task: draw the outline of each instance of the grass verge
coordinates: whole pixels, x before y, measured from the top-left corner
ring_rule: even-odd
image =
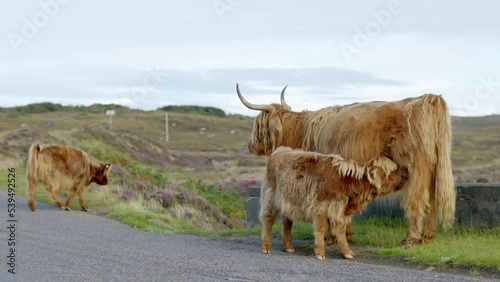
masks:
[[[366,219],[354,219],[354,226],[355,233],[352,244],[361,245],[366,252],[375,254],[381,258],[393,257],[407,259],[413,262],[440,268],[464,268],[472,272],[477,272],[483,270],[500,273],[500,227],[476,227],[464,228],[457,226],[447,232],[439,231],[432,243],[423,245],[417,244],[409,249],[402,249],[398,246],[406,234],[407,226],[406,220],[371,218]],[[313,242],[314,238],[311,224],[295,222],[292,230],[293,240],[306,240],[312,242],[306,246],[313,249]],[[275,224],[272,231],[275,236],[281,237],[281,224]],[[260,228],[249,230],[249,234],[260,233]]]

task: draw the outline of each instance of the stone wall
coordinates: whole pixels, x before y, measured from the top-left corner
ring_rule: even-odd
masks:
[[[456,211],[455,215],[456,219],[456,223],[462,226],[477,226],[486,225],[491,227],[500,225],[500,183],[492,184],[475,183],[473,184],[457,184],[456,188],[457,192]],[[355,217],[366,217],[375,216],[393,218],[404,218],[405,214],[400,204],[400,193],[396,192],[375,200],[371,202],[363,213],[355,215]],[[247,206],[247,226],[251,228],[259,224],[258,214],[260,205],[259,204],[260,187],[251,187],[252,191]]]

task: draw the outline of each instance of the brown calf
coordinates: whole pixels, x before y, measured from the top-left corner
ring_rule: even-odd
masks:
[[[317,258],[323,260],[325,256],[323,236],[329,219],[332,234],[337,236],[339,250],[345,258],[351,258],[355,255],[349,247],[346,238],[346,226],[351,223],[352,215],[357,212],[362,211],[370,201],[398,189],[407,176],[406,171],[398,170],[396,164],[386,157],[378,157],[371,160],[366,165],[350,160],[345,160],[338,155],[327,155],[284,147],[280,147],[273,152],[268,161],[266,174],[263,183],[260,201],[261,205],[260,218],[263,224],[262,233],[262,249],[264,253],[270,253],[271,247],[271,228],[277,215],[283,216],[283,244],[286,252],[294,252],[291,237],[291,226],[293,220],[312,221],[314,229],[315,241],[314,251]]]
[[[44,145],[35,143],[30,147],[26,174],[28,182],[28,204],[31,211],[35,211],[34,193],[40,183],[44,184],[48,193],[49,193],[60,208],[64,208],[69,211],[71,202],[77,194],[79,197],[79,201],[82,211],[89,211],[84,199],[84,189],[94,182],[100,185],[107,185],[108,181],[107,176],[110,168],[110,164],[105,164],[97,160],[85,152],[70,147],[59,145]],[[61,189],[68,189],[70,192],[65,205],[62,204],[59,194]]]

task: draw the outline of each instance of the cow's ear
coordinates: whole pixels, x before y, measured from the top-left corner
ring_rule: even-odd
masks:
[[[269,121],[269,128],[270,134],[273,150],[282,145],[283,134],[283,130],[281,120],[277,119],[279,118],[274,118]]]

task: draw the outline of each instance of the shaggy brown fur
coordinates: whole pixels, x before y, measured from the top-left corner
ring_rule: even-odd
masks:
[[[408,231],[401,247],[410,247],[415,241],[430,242],[435,235],[436,221],[446,229],[450,227],[454,221],[455,203],[455,194],[451,163],[451,125],[447,105],[441,96],[429,94],[393,102],[371,102],[329,107],[314,111],[293,112],[287,104],[256,105],[248,103],[236,89],[241,101],[248,108],[261,111],[255,120],[249,150],[252,154],[263,155],[270,155],[277,146],[287,146],[326,154],[335,153],[360,162],[365,162],[377,156],[385,156],[391,159],[400,167],[408,170],[410,176],[401,186],[404,207],[409,221]],[[425,219],[425,229],[423,225]]]
[[[100,185],[107,185],[108,181],[107,176],[110,168],[110,164],[104,164],[82,151],[70,147],[59,145],[48,145],[34,144],[30,147],[26,174],[28,182],[28,204],[31,211],[35,211],[34,194],[40,182],[44,184],[48,193],[49,193],[60,208],[64,208],[69,211],[71,202],[77,194],[79,197],[79,201],[82,211],[89,211],[84,198],[84,188],[94,182]],[[64,206],[62,203],[58,192],[63,189],[69,189],[70,193]]]
[[[345,234],[346,225],[350,223],[353,214],[363,210],[371,200],[398,189],[406,174],[404,171],[398,171],[395,163],[385,157],[379,157],[370,161],[366,165],[350,160],[345,160],[337,155],[326,155],[283,147],[279,147],[270,157],[267,164],[267,169],[262,188],[260,202],[261,206],[260,217],[263,224],[262,233],[262,249],[264,253],[270,253],[271,247],[271,230],[276,216],[280,215],[290,221],[299,220],[313,222],[315,238],[315,255],[320,259],[325,259],[324,241],[323,236],[329,219],[332,234],[337,236],[339,250],[347,258],[353,258],[354,254],[349,247]],[[283,229],[283,244],[287,252],[294,252],[293,247],[289,230]]]

